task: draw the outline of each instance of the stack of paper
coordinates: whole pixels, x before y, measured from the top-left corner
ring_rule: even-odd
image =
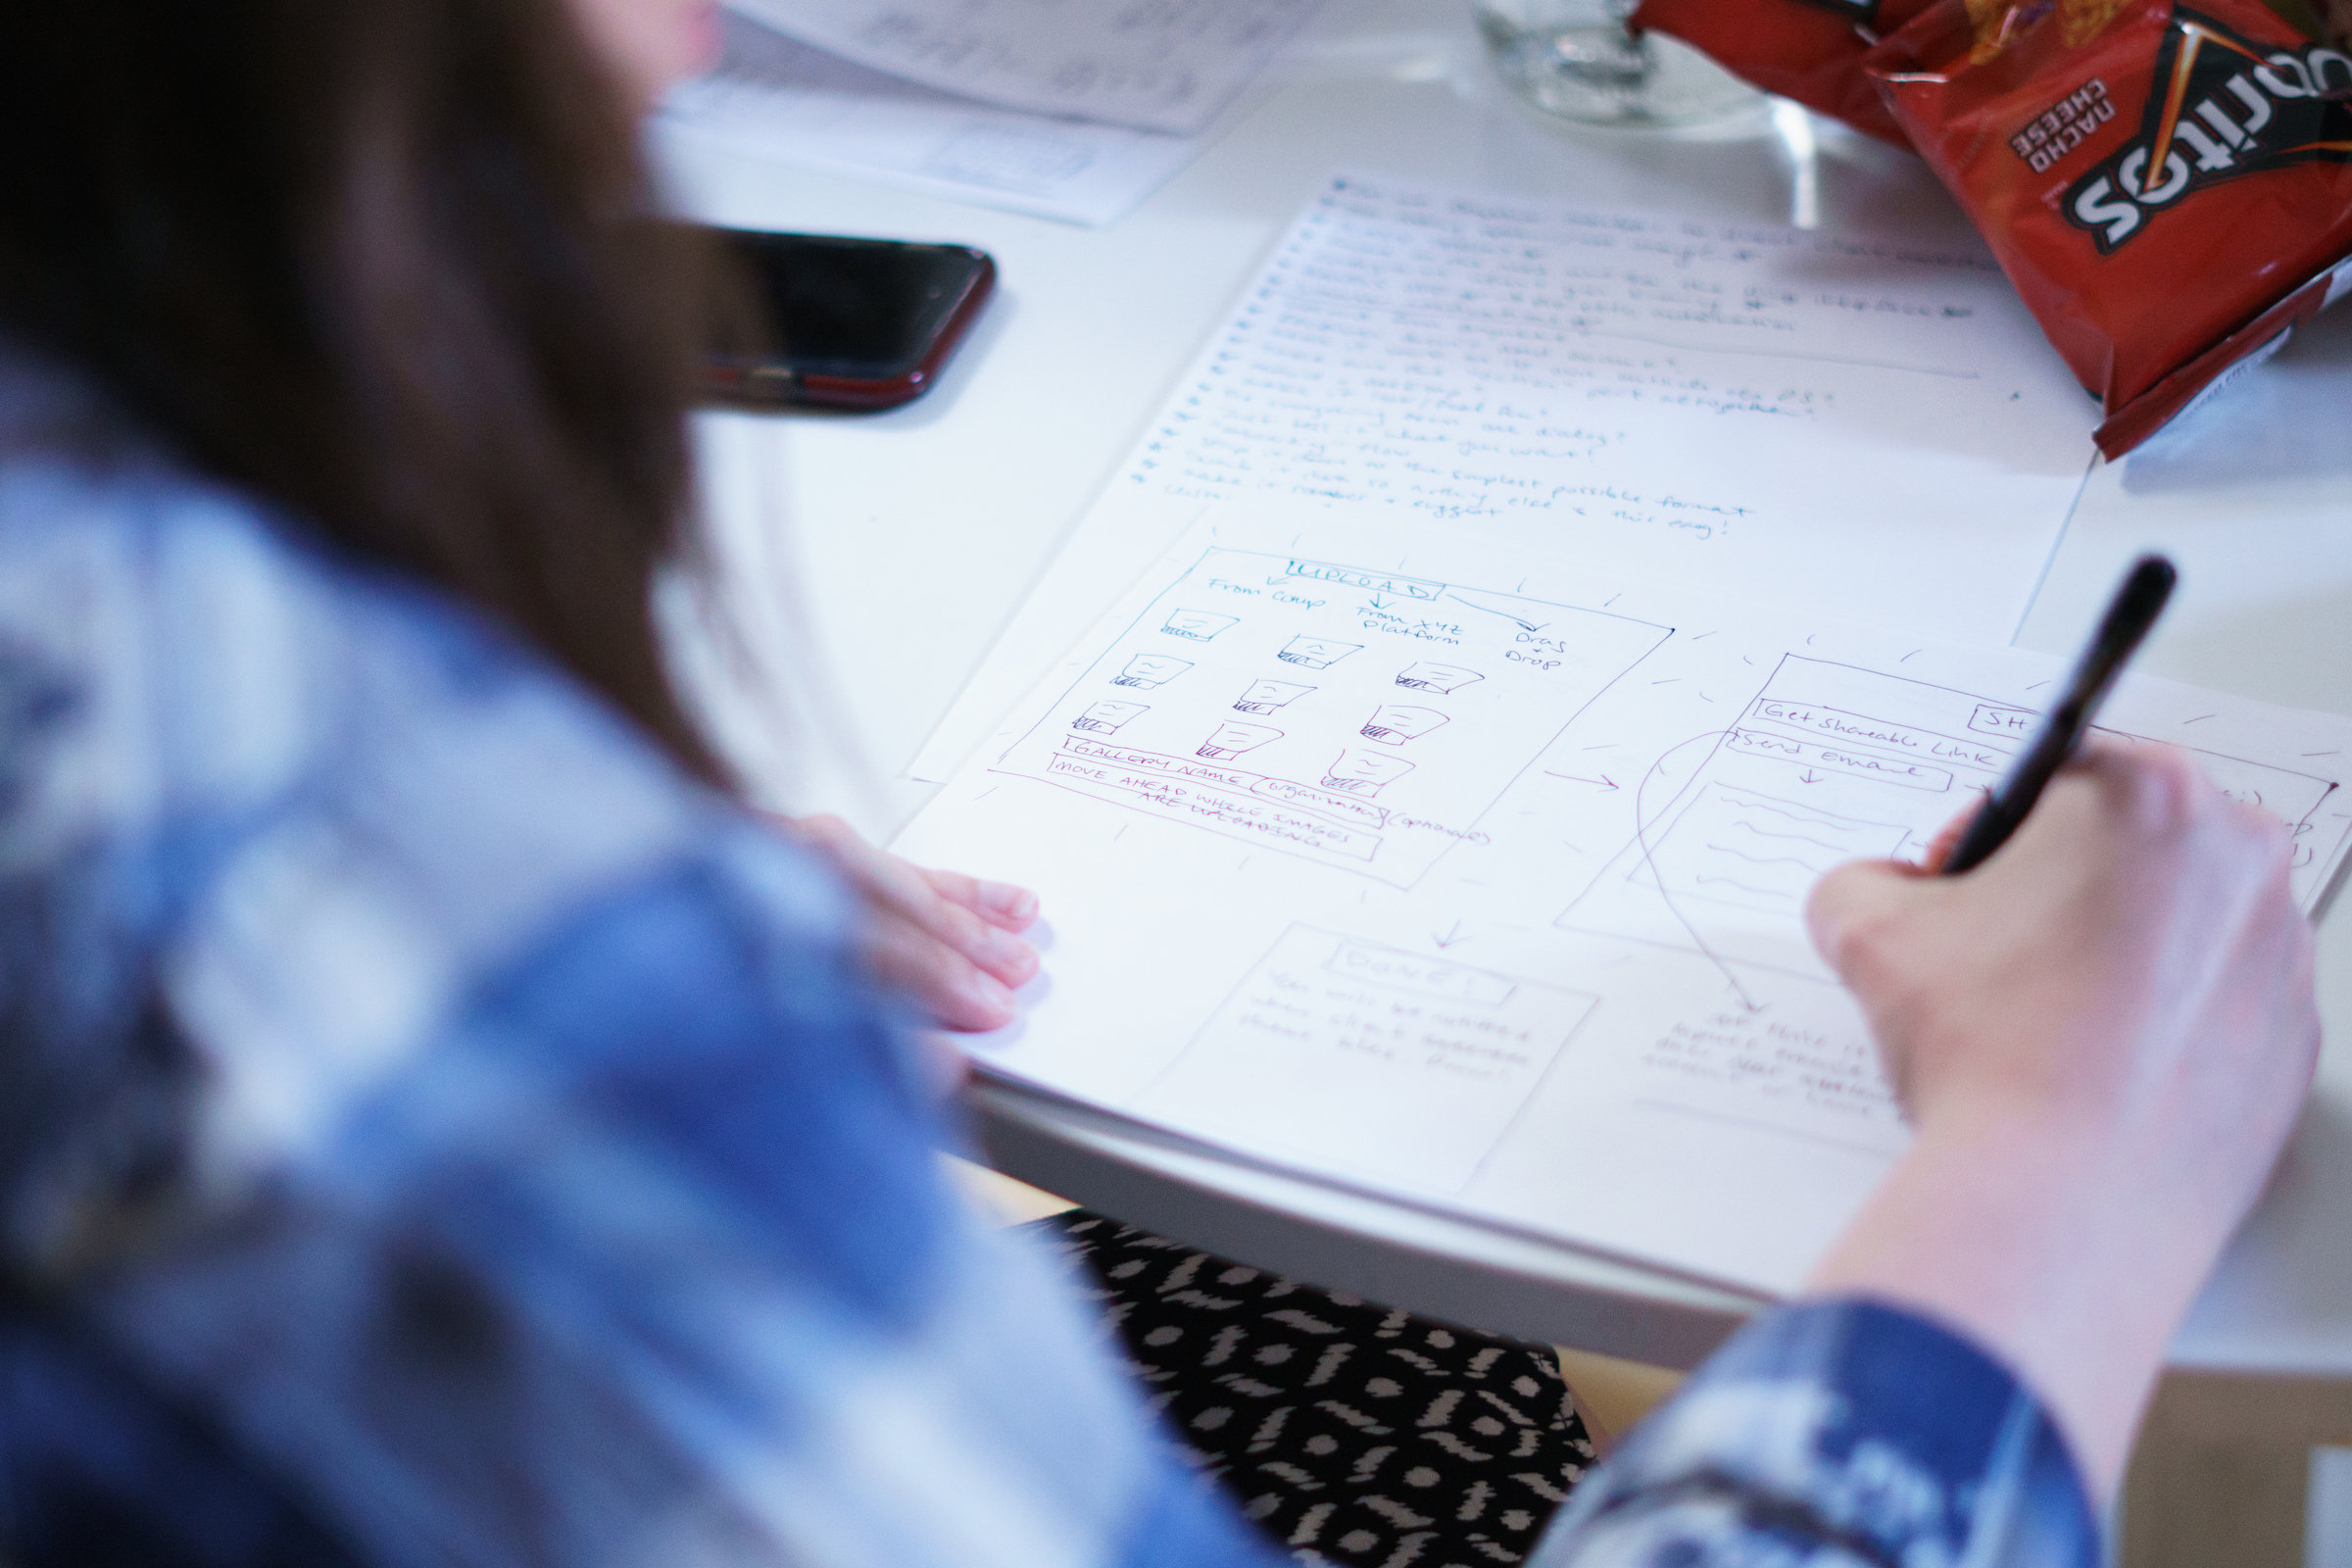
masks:
[[[2060,661],[1850,624],[1778,595],[1737,601],[1637,581],[1561,556],[1357,520],[1236,509],[1201,522],[1106,614],[996,743],[943,791],[895,847],[919,862],[975,866],[1036,886],[1054,936],[1026,1019],[977,1048],[982,1067],[1313,1175],[1770,1293],[1793,1289],[1907,1138],[1857,1006],[1813,956],[1800,913],[1813,880],[1848,858],[1912,856],[2008,768],[2065,678]],[[2226,790],[2278,815],[2298,837],[2293,891],[2310,908],[2352,845],[2352,807],[2342,790],[2352,720],[2278,710],[2155,679],[2128,678],[2107,707],[2108,736],[2186,746]]]
[[[964,200],[1096,225],[1116,220],[1190,161],[1311,11],[1316,0],[1164,0],[1148,7],[1118,7],[1078,0],[729,0],[720,65],[672,96],[665,118],[692,130],[797,162]]]
[[[1320,1178],[1768,1293],[1792,1289],[1907,1140],[1858,1008],[1811,952],[1800,910],[1819,874],[1853,858],[1912,856],[2009,768],[2065,678],[2061,663],[2005,645],[2070,510],[2094,416],[1984,258],[1879,239],[1592,212],[1348,176],[1309,209],[1090,519],[940,745],[950,782],[894,847],[911,858],[1020,880],[1039,889],[1054,938],[1022,1022],[977,1046],[983,1069]],[[2106,708],[2110,739],[2187,747],[2226,791],[2278,816],[2295,836],[2294,895],[2314,908],[2352,848],[2352,723],[2133,676]]]

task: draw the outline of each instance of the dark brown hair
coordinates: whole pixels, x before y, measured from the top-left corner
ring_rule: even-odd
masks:
[[[347,551],[429,580],[502,619],[635,717],[696,775],[723,783],[721,768],[683,711],[662,668],[649,593],[653,573],[681,547],[689,466],[682,421],[702,270],[681,234],[639,221],[647,185],[624,98],[561,0],[71,0],[14,9],[0,58],[0,333],[80,368],[192,465],[286,508]]]

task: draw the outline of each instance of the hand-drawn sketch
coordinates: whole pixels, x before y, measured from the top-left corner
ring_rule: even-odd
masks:
[[[1102,701],[1090,706],[1083,714],[1072,721],[1071,728],[1105,733],[1113,733],[1131,719],[1150,710],[1146,705],[1115,701]]]
[[[1269,713],[1315,690],[1312,686],[1273,680],[1260,680],[1252,683],[1232,706],[1237,710],[1255,713]]]
[[[1845,663],[1788,654],[1728,729],[1689,740],[1641,775],[1637,834],[1559,917],[1560,925],[1626,936],[1697,952],[1719,962],[1754,964],[1824,982],[1831,979],[1801,924],[1804,895],[1821,873],[1845,860],[1917,854],[1945,822],[1974,807],[2030,740],[2041,715],[2009,703]],[[2198,759],[2222,787],[2277,814],[2301,836],[2333,785],[2323,779],[2205,752]]]
[[[1324,668],[1360,650],[1362,645],[1348,644],[1307,636],[1300,636],[1293,639],[1276,657],[1286,662],[1313,668]]]
[[[1448,715],[1429,709],[1397,705],[1382,705],[1360,728],[1359,734],[1387,745],[1401,746],[1408,740],[1416,739],[1448,722]]]
[[[1426,662],[1414,663],[1396,676],[1396,685],[1444,694],[1453,692],[1461,687],[1485,679],[1479,672],[1453,665]]]
[[[1859,822],[1812,807],[1713,781],[1704,786],[1655,843],[1647,870],[1657,886],[1676,896],[1800,917],[1804,901],[1817,877],[1848,859],[1889,858],[1908,836],[1905,824]]]
[[[1169,657],[1140,654],[1130,660],[1124,670],[1112,679],[1112,685],[1143,688],[1155,687],[1194,667],[1190,662]]]
[[[1219,633],[1239,623],[1239,617],[1187,610],[1177,610],[1170,614],[1160,629],[1166,634],[1203,642],[1211,640]]]
[[[1197,755],[1219,760],[1230,760],[1283,736],[1283,731],[1264,726],[1227,722],[1220,725],[1198,749]]]
[[[1319,781],[1322,788],[1366,797],[1375,796],[1382,786],[1395,781],[1413,769],[1414,764],[1398,757],[1378,755],[1350,749],[1343,751]]]
[[[1583,708],[1669,638],[1671,629],[1628,616],[1326,562],[1212,546],[1129,621],[1102,629],[1102,652],[1036,723],[986,765],[1061,787],[1164,821],[1255,844],[1406,888],[1455,846],[1486,842],[1481,817]],[[1153,671],[1139,664],[1177,626],[1190,641],[1181,679],[1158,685],[1149,710],[1105,715],[1096,710],[1105,680]],[[1399,668],[1410,671],[1444,707],[1397,704]],[[1272,662],[1319,671],[1313,684],[1265,678]],[[1409,744],[1422,755],[1415,768],[1378,755]],[[1237,722],[1236,713],[1282,718],[1280,725]],[[1388,658],[1352,658],[1377,645]]]
[[[1166,1071],[1139,1096],[1137,1108],[1235,1138],[1304,1150],[1341,1167],[1449,1194],[1463,1188],[1598,1001],[1595,995],[1489,971],[1296,923],[1252,968]],[[1321,1107],[1313,1119],[1297,1116],[1298,1096]],[[1249,1095],[1234,1094],[1237,1081],[1252,1085]]]

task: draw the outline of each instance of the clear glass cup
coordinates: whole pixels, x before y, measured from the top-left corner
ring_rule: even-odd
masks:
[[[1639,0],[1473,0],[1474,14],[1499,75],[1517,97],[1549,115],[1584,123],[1658,128],[1697,124],[1760,107],[1763,96],[1694,50],[1668,36],[1634,32],[1626,24]]]

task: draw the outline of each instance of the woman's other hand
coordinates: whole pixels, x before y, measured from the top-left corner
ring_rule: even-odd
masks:
[[[580,27],[627,96],[629,110],[634,116],[650,112],[670,88],[715,65],[719,49],[719,21],[716,0],[570,0]]]
[[[793,835],[823,853],[867,905],[869,955],[878,979],[917,1002],[943,1028],[984,1032],[1011,1022],[1017,1010],[1010,991],[1036,975],[1040,961],[1032,946],[1019,936],[1037,920],[1038,901],[1028,890],[950,872],[923,869],[866,844],[848,823],[836,815],[780,820]]]
[[[2051,1404],[2096,1490],[2111,1494],[2168,1341],[2224,1246],[2260,1192],[2311,1081],[2319,1041],[2310,928],[2287,892],[2291,840],[2277,819],[2223,796],[2180,752],[2094,746],[2047,790],[2017,835],[1985,864],[1959,878],[1933,874],[1954,838],[1947,830],[1926,866],[1858,862],[1828,874],[1806,910],[1816,944],[1860,1001],[1918,1139],[1814,1277],[1812,1289],[1908,1301],[1959,1325],[2001,1353]]]

